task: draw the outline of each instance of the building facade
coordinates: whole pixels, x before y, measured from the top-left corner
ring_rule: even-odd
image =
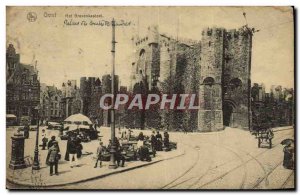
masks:
[[[62,86],[62,93],[61,104],[60,104],[62,112],[61,115],[63,119],[64,119],[71,115],[79,113],[82,113],[82,100],[80,96],[80,92],[78,86],[77,88],[76,80],[68,80],[68,81],[63,83]]]
[[[251,96],[252,101],[251,103],[253,116],[252,119],[252,126],[254,131],[262,127],[273,127],[293,125],[294,123],[294,90],[292,89],[282,88],[282,86],[271,86],[270,93],[266,93],[264,84],[260,84],[254,83],[253,87],[252,85]]]
[[[20,54],[16,53],[16,51],[13,45],[10,43],[6,51],[6,106],[6,113],[15,115],[17,119],[17,123],[23,125],[27,123],[33,124],[37,124],[37,113],[36,107],[38,106],[40,98],[40,93],[38,77],[38,72],[36,66],[25,64],[20,62]]]
[[[40,117],[44,124],[45,123],[48,121],[56,122],[60,122],[64,119],[62,118],[63,112],[61,103],[63,95],[61,90],[54,86],[48,86],[41,84],[41,88],[40,103],[41,106]]]
[[[81,77],[80,80],[80,93],[82,101],[82,114],[86,115],[87,116],[94,122],[95,122],[100,125],[103,123],[103,114],[101,110],[99,105],[101,94],[102,96],[102,84],[100,78],[92,77]]]
[[[160,120],[160,127],[173,130],[185,128],[191,131],[200,131],[200,132],[221,130],[226,126],[249,129],[251,122],[251,105],[250,101],[251,79],[250,80],[251,64],[252,36],[255,30],[245,26],[238,29],[229,30],[221,28],[208,28],[202,31],[198,41],[192,40],[183,40],[160,34],[157,27],[149,27],[148,34],[143,37],[133,37],[132,42],[134,52],[131,65],[131,82],[129,90],[134,93],[139,90],[148,93],[155,91],[162,93],[171,94],[187,93],[188,94],[197,94],[198,101],[200,109],[197,111],[179,111],[177,110],[161,111],[156,120]],[[137,117],[136,121],[145,121],[139,127],[148,126],[147,121]]]
[[[102,94],[111,94],[112,92],[112,79],[111,75],[107,74],[102,76]],[[102,125],[107,127],[110,126],[111,121],[111,117],[110,110],[106,110],[100,109],[103,117],[102,118],[103,122]],[[119,76],[115,74],[114,87],[115,94],[117,94],[119,90]],[[110,105],[111,103],[108,98],[108,101],[104,104]],[[100,97],[98,102],[100,103]],[[117,122],[116,118],[115,119]],[[100,108],[100,104],[99,107]]]

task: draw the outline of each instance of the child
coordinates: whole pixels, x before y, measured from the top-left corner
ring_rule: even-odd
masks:
[[[47,141],[48,143],[48,139],[45,135],[42,139],[42,150],[45,150],[46,149]],[[48,149],[49,149],[49,148],[48,147]]]
[[[100,165],[99,165],[101,169],[102,164],[102,160],[101,157],[105,149],[103,145],[103,143],[104,142],[100,141],[100,144],[98,148],[97,149],[97,153],[96,151],[97,157],[97,158],[94,168],[97,168],[98,161],[100,161]]]

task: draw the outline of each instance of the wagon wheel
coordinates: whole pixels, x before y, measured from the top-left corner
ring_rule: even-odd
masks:
[[[272,147],[272,139],[269,139],[269,149],[273,148]]]
[[[261,138],[258,138],[258,148],[260,148],[261,144]]]

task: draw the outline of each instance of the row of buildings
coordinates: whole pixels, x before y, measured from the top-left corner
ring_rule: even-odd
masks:
[[[48,86],[45,84],[39,82],[38,76],[38,72],[35,61],[35,65],[25,64],[20,62],[20,54],[17,53],[13,45],[9,43],[6,53],[6,106],[7,120],[9,123],[23,125],[28,123],[36,125],[39,111],[40,122],[45,123],[49,121],[56,122],[60,122],[72,114],[82,113],[98,124],[108,126],[110,123],[110,116],[108,111],[101,110],[99,105],[101,94],[111,93],[111,75],[103,75],[102,78],[90,77],[81,77],[79,86],[76,80],[69,80],[63,83],[62,84],[60,89],[55,86]],[[115,88],[117,93],[119,89],[119,77],[115,75]],[[127,87],[121,86],[120,88],[123,93],[127,93]]]
[[[270,127],[274,127],[292,125],[294,124],[294,90],[291,88],[284,88],[281,86],[271,86],[270,92],[266,92],[264,84],[260,84],[254,83],[251,91],[251,95],[252,101],[251,100],[252,120],[252,129],[257,129],[265,126]]]
[[[7,119],[13,123],[20,124],[29,122],[36,123],[36,117],[37,113],[36,110],[40,100],[40,94],[38,76],[38,72],[35,65],[25,64],[20,62],[20,54],[16,53],[16,51],[13,45],[9,43],[6,53],[6,107]]]
[[[111,75],[105,75],[101,78],[97,77],[81,77],[79,87],[76,80],[69,80],[66,82],[62,83],[61,90],[54,86],[49,86],[41,87],[41,120],[45,122],[49,121],[60,122],[69,116],[74,114],[81,113],[87,116],[95,123],[99,125],[108,126],[110,125],[110,116],[107,110],[101,110],[99,104],[102,94],[111,93]],[[116,83],[115,88],[117,94],[119,91],[118,80],[119,80],[117,75],[115,78],[117,82]],[[125,93],[127,89],[125,86]],[[122,86],[121,89],[124,89]]]

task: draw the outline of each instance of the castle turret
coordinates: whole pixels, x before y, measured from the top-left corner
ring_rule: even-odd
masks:
[[[156,25],[151,25],[153,26],[149,26],[148,29],[148,44],[158,44],[159,42],[159,35],[158,26]]]
[[[199,131],[212,131],[219,130],[223,129],[223,123],[222,100],[222,77],[224,37],[224,29],[218,28],[209,28],[202,32],[202,38],[201,47],[200,62],[201,66],[200,71],[200,87],[199,92],[200,108],[198,114],[198,127]]]
[[[241,128],[245,129],[249,129],[250,125],[251,117],[250,95],[251,83],[250,75],[251,69],[251,59],[252,41],[253,29],[251,29],[246,26],[239,29],[230,30],[226,33],[224,41],[224,57],[223,80],[223,95],[224,125],[227,126]]]

